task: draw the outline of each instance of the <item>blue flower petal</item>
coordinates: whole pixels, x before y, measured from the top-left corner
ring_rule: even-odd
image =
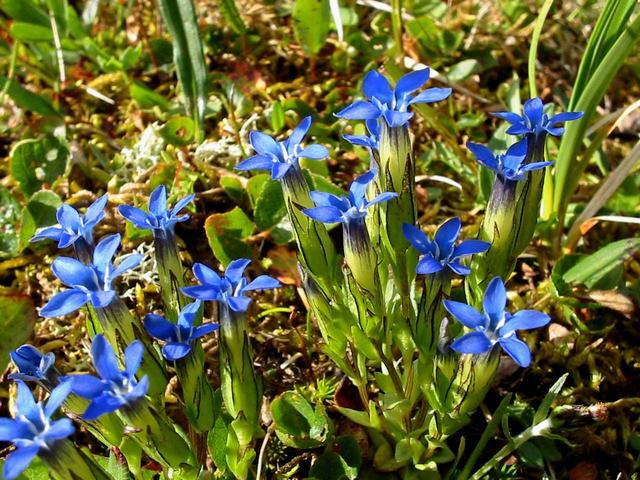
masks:
[[[365,76],[363,81],[362,90],[366,97],[370,99],[375,98],[384,103],[390,104],[393,100],[393,91],[386,77],[375,70],[370,70]]]
[[[149,387],[149,379],[148,375],[144,375],[138,382],[133,389],[126,394],[126,398],[128,402],[132,402],[136,400],[145,396],[148,391]]]
[[[206,323],[194,328],[191,335],[191,339],[197,339],[209,334],[219,329],[219,323]]]
[[[183,343],[173,342],[165,344],[162,348],[162,353],[165,358],[170,361],[176,361],[181,359],[185,357],[191,353],[192,349],[191,345]]]
[[[463,325],[469,328],[474,329],[484,325],[486,321],[486,317],[476,309],[473,307],[464,303],[444,299],[443,304],[446,310]]]
[[[440,262],[436,260],[429,254],[427,254],[420,258],[416,269],[416,273],[423,275],[428,275],[442,271],[444,267]]]
[[[267,275],[260,275],[244,287],[242,289],[243,293],[244,291],[261,290],[279,288],[281,285],[279,281]]]
[[[394,199],[398,197],[398,194],[394,192],[383,192],[373,199],[369,201],[366,202],[366,204],[367,208],[373,205],[388,201]]]
[[[64,378],[72,383],[72,391],[77,395],[88,399],[92,399],[100,395],[105,390],[105,383],[100,379],[92,375],[84,374],[79,375],[71,375]]]
[[[75,258],[67,257],[59,257],[54,260],[51,268],[56,277],[64,284],[69,287],[82,286],[89,290],[95,289],[97,285],[97,278],[93,270]]]
[[[72,207],[66,204],[62,204],[59,208],[56,215],[58,221],[61,226],[65,229],[71,230],[75,232],[79,232],[81,225],[81,221],[79,213]]]
[[[219,288],[221,284],[221,279],[219,275],[212,269],[206,265],[201,263],[195,263],[192,268],[194,275],[198,281],[203,284],[214,286]]]
[[[490,350],[492,346],[490,340],[486,337],[484,333],[475,331],[466,334],[454,341],[451,345],[451,349],[460,353],[471,354],[479,354],[484,353]]]
[[[101,272],[105,272],[119,246],[120,246],[121,238],[121,234],[114,234],[105,237],[96,245],[93,256],[93,265]]]
[[[430,68],[424,68],[424,69],[413,71],[402,76],[396,85],[395,90],[396,100],[398,100],[398,96],[411,93],[423,86],[429,79],[430,75]]]
[[[26,446],[18,448],[7,456],[3,466],[3,478],[6,480],[14,480],[27,468],[39,451],[39,447],[35,444],[30,446]]]
[[[104,210],[108,202],[108,194],[105,193],[95,201],[86,209],[84,217],[85,225],[90,224],[95,224],[101,220],[104,216]]]
[[[499,336],[503,337],[517,330],[528,330],[542,327],[548,324],[551,320],[549,315],[535,310],[520,310],[511,316],[511,317],[498,331]]]
[[[271,176],[272,180],[278,180],[282,179],[293,165],[290,163],[284,163],[274,162],[271,166]]]
[[[485,241],[472,239],[473,240],[466,240],[455,246],[451,255],[451,261],[465,256],[468,256],[485,252],[491,247],[491,243]]]
[[[469,141],[466,145],[468,149],[472,152],[478,162],[493,171],[497,172],[498,168],[498,163],[496,158],[489,148],[483,145],[474,143]]]
[[[95,420],[101,416],[115,411],[126,404],[126,402],[123,398],[114,396],[108,393],[105,393],[93,399],[87,408],[82,417],[84,420],[91,421]]]
[[[446,221],[439,226],[434,236],[434,240],[439,250],[439,255],[440,259],[447,259],[452,253],[454,245],[459,235],[461,227],[461,221],[457,216]]]
[[[392,110],[386,110],[382,113],[385,120],[390,127],[400,127],[406,125],[413,116],[413,112],[400,112]]]
[[[117,358],[112,347],[102,334],[99,334],[94,337],[91,349],[94,366],[100,377],[106,380],[116,379],[114,380],[120,379],[120,372]]]
[[[531,353],[527,344],[522,341],[514,335],[510,336],[511,337],[497,339],[503,349],[514,361],[518,366],[525,368],[529,366],[531,362]]]
[[[251,263],[251,259],[237,259],[230,262],[225,271],[225,278],[233,284],[238,284],[243,277],[244,272],[249,264]]]
[[[50,300],[40,311],[40,315],[46,318],[58,317],[68,314],[77,310],[86,304],[88,300],[86,293],[75,289],[70,289],[61,292],[53,296]]]
[[[274,163],[272,158],[262,155],[258,154],[244,160],[236,165],[235,169],[243,171],[252,170],[271,170],[272,163]]]
[[[524,114],[529,120],[532,125],[541,125],[544,113],[544,105],[542,101],[538,96],[534,98],[526,101],[523,108]]]
[[[155,188],[152,192],[149,198],[148,206],[150,213],[157,217],[163,217],[167,212],[167,196],[166,187],[162,184]]]
[[[251,302],[251,298],[243,296],[235,296],[227,298],[227,303],[230,308],[235,312],[245,312],[250,304]]]
[[[321,160],[325,158],[330,154],[327,148],[321,145],[317,144],[312,144],[302,149],[298,154],[299,158],[306,158],[316,160]]]
[[[328,206],[319,206],[321,207],[308,208],[303,210],[303,213],[309,217],[317,221],[324,223],[337,223],[342,221],[342,212],[338,209],[334,207]]]
[[[300,144],[306,135],[312,123],[312,119],[311,116],[307,116],[295,127],[291,134],[286,142],[285,141],[288,154],[292,156],[295,152],[295,147]]]
[[[130,255],[123,256],[117,265],[113,270],[110,275],[109,280],[112,280],[123,274],[128,271],[138,266],[144,259],[144,255],[140,254],[128,254]]]
[[[134,377],[140,367],[143,358],[144,348],[143,343],[139,340],[135,340],[126,347],[124,354],[124,358],[125,372],[128,376],[130,378]]]
[[[435,247],[429,238],[417,226],[405,223],[402,226],[403,233],[405,237],[420,254],[431,254],[433,257],[436,253]]]
[[[494,277],[488,285],[483,297],[483,306],[484,312],[492,318],[500,318],[504,315],[507,299],[504,283],[500,277]]]
[[[149,215],[141,209],[132,206],[126,205],[122,205],[118,207],[119,213],[127,220],[132,223],[136,227],[142,229],[151,229],[152,225]]]
[[[110,305],[116,296],[116,292],[112,290],[107,291],[95,291],[88,294],[89,301],[94,308],[105,308]]]
[[[254,149],[258,154],[267,156],[271,155],[277,158],[282,158],[282,153],[278,144],[273,138],[261,132],[255,131],[250,132],[250,142]]]
[[[379,117],[381,113],[379,109],[371,102],[359,100],[361,101],[356,101],[339,112],[335,114],[337,117],[352,120],[362,120],[375,119]]]
[[[22,438],[25,434],[28,435],[30,430],[22,423],[10,418],[0,417],[0,441],[4,442],[8,442],[12,441],[17,438]]]
[[[356,178],[352,183],[350,187],[350,192],[358,205],[362,203],[366,197],[366,192],[370,183],[372,182],[376,175],[375,172],[370,170],[366,173]]]
[[[181,311],[179,315],[177,325],[183,328],[191,328],[194,323],[198,313],[202,304],[201,300],[195,300],[195,301],[185,306]]]
[[[170,213],[170,217],[174,217],[178,215],[178,213],[188,206],[189,204],[193,202],[195,198],[195,194],[191,194],[186,196],[177,202],[176,203],[172,209]]]
[[[548,162],[536,162],[528,164],[522,166],[520,170],[523,172],[527,172],[531,171],[540,170],[552,165],[554,164],[553,160]]]
[[[452,271],[458,275],[465,276],[469,275],[471,273],[471,269],[468,267],[456,261],[450,261],[447,265]]]
[[[184,287],[180,290],[188,297],[194,298],[205,301],[215,301],[220,299],[220,287],[211,286],[210,284],[203,284],[205,285],[200,285]]]
[[[452,88],[429,88],[420,93],[413,98],[409,101],[409,105],[424,103],[433,103],[444,100],[450,96],[452,92]]]
[[[45,406],[44,411],[47,417],[51,417],[58,409],[63,403],[71,392],[72,390],[72,381],[63,381],[51,391],[50,395]]]
[[[146,330],[152,337],[165,341],[176,339],[175,332],[175,325],[162,316],[155,314],[147,314],[144,318],[143,323]]]
[[[55,241],[59,241],[62,233],[62,229],[57,226],[50,226],[52,227],[47,227],[40,230],[29,240],[33,243],[36,242],[41,241],[46,239],[50,239]]]
[[[75,431],[73,424],[69,418],[63,418],[56,421],[52,422],[49,428],[46,432],[46,440],[58,440],[66,438],[73,434]]]
[[[376,148],[375,142],[372,141],[369,136],[363,135],[352,135],[346,134],[342,136],[345,140],[354,145],[356,145],[371,148]]]
[[[511,124],[522,123],[524,120],[522,116],[512,112],[505,111],[503,112],[495,112],[491,113],[492,116],[505,120]]]

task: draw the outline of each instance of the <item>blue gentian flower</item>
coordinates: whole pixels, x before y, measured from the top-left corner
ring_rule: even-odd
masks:
[[[459,353],[478,354],[489,352],[497,343],[520,367],[528,367],[531,362],[531,353],[526,343],[519,339],[515,332],[519,330],[529,330],[545,326],[550,322],[550,318],[547,314],[534,310],[522,310],[512,314],[506,311],[507,296],[503,281],[500,277],[495,277],[490,282],[485,292],[483,300],[483,313],[466,304],[454,301],[445,300],[444,305],[448,312],[465,326],[473,331],[455,340],[450,347]]]
[[[278,180],[283,178],[291,168],[298,168],[300,158],[306,158],[314,160],[322,160],[330,154],[327,148],[318,144],[313,144],[303,148],[300,144],[311,126],[312,120],[309,115],[295,128],[287,140],[278,142],[266,134],[256,131],[250,132],[250,142],[257,154],[241,162],[236,166],[237,170],[269,170],[273,180]]]
[[[270,276],[262,275],[248,283],[243,273],[251,261],[247,259],[240,259],[232,261],[227,267],[224,276],[220,277],[214,270],[201,263],[194,263],[193,272],[196,278],[201,284],[182,288],[182,292],[190,297],[205,301],[216,301],[236,312],[245,312],[251,302],[251,298],[245,295],[248,291],[271,289],[280,287],[280,282]]]
[[[172,209],[168,209],[166,186],[160,185],[150,194],[148,205],[148,213],[138,208],[127,205],[122,205],[118,207],[119,213],[138,228],[150,230],[161,230],[173,232],[176,223],[187,221],[190,218],[188,214],[178,215],[186,206],[194,200],[195,195],[191,194],[178,201]]]
[[[379,150],[380,132],[380,127],[377,120],[366,120],[366,127],[369,135],[351,135],[347,134],[343,135],[343,138],[352,144],[369,148],[373,150]]]
[[[544,105],[541,99],[537,97],[524,102],[523,111],[523,115],[519,115],[511,112],[503,112],[493,113],[492,115],[505,120],[511,124],[506,133],[513,135],[524,135],[531,134],[537,137],[543,136],[547,134],[554,136],[560,136],[564,133],[564,129],[559,125],[565,122],[580,119],[584,114],[584,112],[565,112],[557,114],[550,118],[544,113]]]
[[[124,257],[115,267],[111,260],[120,244],[121,237],[118,233],[104,238],[95,247],[92,264],[86,265],[73,258],[67,257],[59,257],[52,263],[52,269],[57,278],[64,284],[70,288],[57,294],[41,309],[40,314],[44,317],[58,317],[72,312],[89,303],[95,308],[102,308],[107,307],[117,295],[111,284],[114,279],[137,266],[142,260],[144,256],[137,254],[131,254]]]
[[[418,274],[429,275],[439,272],[447,268],[460,275],[467,275],[471,273],[471,269],[459,263],[462,257],[482,253],[488,250],[491,244],[480,240],[466,240],[455,246],[461,229],[461,220],[456,217],[448,220],[439,226],[432,240],[416,226],[408,224],[403,224],[403,232],[405,237],[421,255],[416,271]]]
[[[30,390],[24,382],[17,380],[17,396],[15,404],[15,418],[0,418],[0,441],[13,443],[17,448],[6,457],[3,467],[3,479],[12,480],[16,478],[26,469],[37,454],[44,451],[55,452],[56,442],[65,439],[74,433],[74,428],[70,419],[66,418],[55,420],[51,418],[69,394],[71,390],[71,382],[62,383],[52,391],[45,405],[36,402]]]
[[[304,209],[303,213],[315,220],[325,223],[339,223],[348,224],[363,221],[366,217],[368,208],[376,204],[390,200],[399,196],[394,192],[384,192],[370,201],[366,199],[366,191],[369,185],[375,176],[375,171],[369,171],[354,180],[351,185],[349,194],[345,196],[337,196],[329,193],[317,191],[313,191],[309,194],[317,207]]]
[[[528,172],[542,169],[553,164],[555,162],[536,162],[525,164],[524,162],[527,156],[528,148],[528,141],[526,138],[514,144],[503,154],[494,155],[489,148],[479,144],[468,142],[467,147],[474,155],[479,163],[493,171],[503,179],[514,181],[524,180]]]
[[[162,316],[154,314],[147,314],[144,319],[144,324],[145,328],[150,335],[165,342],[166,342],[162,349],[163,356],[170,361],[176,361],[185,357],[191,353],[194,341],[218,329],[219,325],[215,323],[208,323],[198,326],[193,325],[201,304],[200,299],[184,307],[179,315],[177,324],[172,323]]]
[[[51,239],[58,242],[58,247],[62,249],[72,245],[80,239],[84,239],[89,245],[93,245],[93,229],[105,216],[104,209],[108,201],[108,194],[104,194],[88,207],[84,215],[79,214],[77,210],[69,205],[64,204],[59,207],[56,214],[59,225],[44,228],[39,231],[31,238],[31,242],[35,242],[47,239]]]
[[[10,353],[10,357],[12,361],[18,369],[18,373],[11,373],[8,378],[16,380],[39,382],[50,382],[53,376],[57,377],[58,374],[55,368],[55,355],[51,352],[44,354],[39,350],[31,345],[23,345]]]
[[[149,379],[146,375],[139,381],[134,377],[142,362],[144,346],[138,339],[127,346],[124,353],[125,370],[120,370],[117,358],[112,347],[101,333],[94,337],[91,350],[93,363],[99,377],[87,374],[70,376],[65,378],[71,380],[74,394],[92,400],[83,415],[83,419],[89,421],[94,420],[105,414],[113,412],[125,406],[130,406],[146,395],[149,387]]]
[[[355,120],[374,120],[382,116],[390,127],[399,127],[407,124],[414,114],[408,109],[413,104],[437,102],[446,99],[451,93],[451,88],[429,88],[414,96],[412,94],[420,88],[429,80],[430,72],[429,68],[411,72],[403,76],[397,83],[394,90],[386,78],[375,70],[368,72],[363,81],[363,92],[368,100],[358,100],[336,114],[340,118]]]

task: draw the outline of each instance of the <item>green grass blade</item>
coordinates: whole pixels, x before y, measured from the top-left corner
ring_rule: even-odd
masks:
[[[529,82],[530,98],[533,98],[537,96],[536,76],[536,66],[537,52],[540,36],[547,16],[554,0],[546,0],[541,9],[537,19],[532,36],[531,44],[529,53],[528,64],[528,78]]]
[[[207,74],[202,43],[199,33],[194,6],[192,0],[159,0],[160,10],[172,39],[174,61],[178,77],[183,93],[187,112],[194,119],[198,133],[197,138],[198,142],[203,138],[204,116],[207,98]]]
[[[572,110],[584,111],[586,115],[578,121],[569,123],[564,134],[556,162],[556,170],[554,196],[554,211],[561,216],[583,172],[587,166],[587,162],[578,160],[578,154],[587,129],[595,113],[596,108],[604,96],[612,80],[640,39],[640,16],[637,16],[633,21],[624,31],[609,50],[589,79],[582,91]]]
[[[218,6],[225,20],[234,32],[240,35],[246,34],[247,28],[239,12],[236,4],[234,0],[217,0]]]

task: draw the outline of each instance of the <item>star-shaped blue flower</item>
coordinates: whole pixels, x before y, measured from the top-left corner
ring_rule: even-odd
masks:
[[[540,98],[536,97],[525,102],[523,109],[523,115],[519,115],[511,112],[499,112],[491,114],[505,120],[511,124],[506,133],[513,135],[524,135],[531,134],[538,136],[549,134],[553,136],[560,136],[564,133],[564,129],[559,125],[565,122],[580,119],[584,114],[584,112],[565,112],[557,114],[550,118],[544,113],[544,104]]]
[[[370,201],[366,197],[366,192],[369,185],[375,177],[375,171],[369,171],[354,180],[351,184],[349,194],[345,196],[338,196],[325,192],[313,191],[309,194],[317,207],[304,209],[303,213],[313,219],[325,223],[341,223],[348,224],[355,221],[363,221],[366,217],[368,208],[376,204],[390,200],[399,196],[394,192],[386,192],[382,193]]]
[[[526,343],[519,339],[515,333],[519,330],[528,330],[542,327],[550,323],[550,318],[547,314],[534,310],[522,310],[512,314],[506,310],[507,296],[503,281],[500,277],[495,277],[490,282],[485,292],[483,300],[483,313],[468,305],[460,302],[445,300],[444,305],[448,312],[466,327],[472,331],[455,340],[451,345],[452,349],[461,353],[474,354],[480,354],[490,351],[497,343],[520,367],[528,367],[531,362],[531,353]]]
[[[330,154],[327,148],[318,144],[313,144],[303,148],[301,144],[311,125],[312,120],[309,115],[295,128],[287,140],[278,142],[271,137],[261,132],[256,131],[250,132],[250,142],[257,154],[241,162],[236,166],[236,170],[270,170],[273,181],[282,179],[291,168],[298,168],[299,158],[306,158],[314,160],[322,160]]]
[[[430,74],[429,68],[411,72],[401,78],[393,89],[386,78],[375,70],[368,72],[363,81],[363,92],[368,100],[357,100],[335,115],[341,118],[356,120],[370,120],[377,119],[382,116],[390,127],[399,127],[407,124],[414,114],[408,109],[411,105],[423,103],[432,103],[446,99],[451,93],[451,88],[429,88],[416,95],[411,95],[420,88],[429,80]]]
[[[88,421],[94,420],[105,414],[113,412],[124,406],[131,405],[146,395],[149,387],[149,381],[146,375],[138,382],[135,376],[142,362],[144,346],[138,339],[127,346],[124,353],[125,370],[120,370],[117,358],[112,347],[101,333],[94,337],[91,350],[93,363],[99,377],[87,374],[65,377],[72,382],[72,389],[74,393],[91,401],[82,418]]]
[[[200,285],[186,287],[182,288],[183,293],[190,297],[205,301],[216,301],[236,312],[245,312],[251,302],[251,298],[245,295],[248,291],[272,289],[280,287],[280,282],[270,276],[262,275],[248,283],[243,273],[251,261],[247,259],[239,259],[231,262],[226,268],[224,276],[220,277],[214,270],[201,263],[194,263],[193,272]]]
[[[95,247],[92,264],[86,265],[76,259],[68,257],[59,257],[52,263],[52,269],[57,278],[64,284],[70,288],[57,294],[41,309],[40,314],[44,317],[58,317],[72,312],[89,303],[95,308],[102,308],[107,307],[117,295],[111,284],[114,279],[137,266],[142,260],[144,256],[137,254],[126,255],[117,265],[112,264],[112,259],[120,244],[121,237],[118,233],[104,238]]]
[[[416,226],[408,224],[403,224],[403,232],[405,237],[421,255],[416,271],[418,274],[429,275],[439,272],[447,268],[460,275],[467,275],[471,273],[471,269],[461,264],[459,260],[463,257],[486,252],[492,244],[479,240],[466,240],[455,246],[461,229],[461,220],[456,217],[448,220],[439,226],[432,240]]]
[[[514,144],[503,154],[494,155],[489,148],[479,144],[468,142],[467,147],[474,155],[479,163],[493,171],[502,178],[513,181],[520,181],[525,179],[527,172],[543,169],[555,162],[536,162],[523,164],[527,156],[528,146],[528,141],[525,137],[524,139]]]
[[[194,341],[218,329],[219,325],[215,323],[208,323],[198,326],[194,326],[194,322],[201,304],[200,299],[184,307],[178,317],[177,324],[172,323],[162,316],[154,314],[147,314],[144,319],[144,324],[145,328],[150,335],[167,343],[162,348],[163,356],[170,361],[176,361],[185,357],[191,353]]]
[[[50,382],[52,374],[57,376],[57,372],[55,368],[55,355],[51,352],[44,354],[39,350],[31,345],[23,345],[10,353],[10,357],[12,361],[18,369],[18,373],[11,373],[8,378],[16,380],[39,382]]]
[[[15,418],[0,418],[0,441],[13,443],[17,448],[7,456],[3,466],[3,479],[12,480],[18,477],[29,465],[35,456],[43,450],[55,452],[56,442],[73,434],[74,428],[70,420],[66,417],[55,421],[51,418],[69,394],[71,390],[71,382],[62,383],[52,391],[45,405],[35,402],[33,395],[25,383],[17,380],[17,396],[15,404]]]
[[[347,134],[343,135],[343,138],[352,144],[369,148],[373,150],[379,150],[380,132],[380,127],[377,120],[366,120],[366,127],[369,135],[353,135]]]
[[[31,238],[31,242],[37,242],[46,239],[51,239],[58,242],[58,247],[62,249],[72,245],[81,238],[85,240],[89,245],[93,245],[93,230],[98,223],[104,218],[105,214],[104,209],[108,201],[108,195],[104,194],[88,207],[84,215],[79,214],[76,209],[66,204],[61,205],[58,209],[56,215],[59,224],[54,226],[44,228],[39,231]]]
[[[195,195],[191,194],[178,201],[172,209],[168,209],[167,200],[167,193],[164,185],[160,185],[150,194],[148,205],[148,213],[138,208],[132,206],[126,205],[119,206],[118,209],[122,216],[135,225],[137,228],[151,230],[161,230],[173,232],[176,223],[185,221],[189,219],[189,214],[179,214],[186,206],[194,200]]]

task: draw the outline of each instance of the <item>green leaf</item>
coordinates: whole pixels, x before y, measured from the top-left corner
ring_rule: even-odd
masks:
[[[215,256],[219,262],[225,266],[229,264],[232,260],[240,258],[250,258],[252,255],[252,249],[244,240],[253,233],[255,226],[244,212],[239,207],[235,207],[234,209],[228,212],[219,214],[213,214],[208,217],[205,222],[205,232],[210,246]]]
[[[624,261],[632,256],[640,247],[640,238],[630,238],[611,243],[605,246],[594,253],[581,259],[563,275],[563,280],[568,283],[573,284],[583,284],[592,289],[592,287],[621,265]]]
[[[468,78],[472,75],[481,71],[482,67],[479,61],[475,59],[466,59],[452,66],[448,72],[447,77],[450,81],[455,83],[460,82]]]
[[[11,174],[20,183],[20,189],[25,195],[29,196],[41,189],[42,185],[50,185],[58,179],[65,171],[69,155],[69,149],[55,136],[46,136],[41,138],[26,140],[16,143],[11,152]]]
[[[169,101],[161,95],[138,82],[133,82],[130,87],[130,95],[133,100],[135,100],[142,109],[150,109],[157,106],[164,110],[168,110],[170,105]]]
[[[331,24],[331,18],[329,2],[325,0],[295,0],[292,13],[294,30],[296,38],[301,45],[305,53],[311,56],[316,56],[324,45],[330,30]]]
[[[220,177],[220,184],[229,198],[235,202],[240,204],[245,194],[245,190],[239,177],[232,175],[224,175]]]
[[[207,438],[208,449],[212,460],[218,470],[222,471],[226,470],[226,447],[228,431],[228,427],[221,415],[217,417],[213,430],[210,431]]]
[[[14,22],[10,28],[10,34],[15,40],[28,43],[29,42],[37,41],[48,42],[53,42],[53,33],[50,27],[38,25],[37,24],[21,22]]]
[[[270,117],[273,134],[277,134],[284,128],[285,124],[285,119],[284,110],[281,102],[275,101],[272,108]]]
[[[192,119],[187,117],[176,117],[167,121],[159,130],[160,135],[170,144],[178,146],[184,146],[192,143],[195,137],[195,125]]]
[[[19,246],[19,250],[23,250],[28,245],[31,238],[35,233],[37,229],[53,225],[57,223],[56,213],[58,208],[62,202],[59,196],[52,191],[44,190],[35,193],[29,201],[22,211],[22,219],[20,231]]]
[[[271,405],[271,411],[276,427],[276,433],[281,441],[286,445],[298,448],[317,448],[325,442],[330,429],[329,419],[321,405],[314,407],[301,395],[297,392],[289,391],[274,400]]]
[[[0,185],[0,225],[2,226],[0,229],[0,258],[7,257],[11,257],[18,253],[19,238],[18,237],[18,225],[20,217],[20,205],[8,189]]]
[[[4,0],[1,5],[0,8],[3,11],[16,22],[22,22],[40,25],[41,26],[50,27],[50,22],[47,14],[43,9],[38,6],[31,0]]]
[[[203,135],[204,124],[204,116],[208,92],[207,73],[202,42],[200,37],[194,5],[192,0],[159,0],[161,14],[172,38],[174,63],[176,67],[179,82],[183,92],[187,112],[194,120],[198,134],[198,142]]]
[[[0,291],[0,312],[2,312],[0,319],[0,369],[4,370],[9,362],[9,353],[25,342],[30,336],[37,318],[37,314],[34,303],[30,296],[15,292]]]
[[[241,35],[245,34],[247,29],[245,24],[239,12],[236,4],[234,0],[216,0],[221,13],[231,29],[236,33]]]
[[[45,97],[27,90],[14,80],[10,80],[6,77],[0,75],[0,85],[2,85],[1,90],[6,88],[7,93],[19,107],[28,112],[34,112],[44,116],[62,116],[53,106],[50,100]]]
[[[281,219],[285,217],[287,212],[282,191],[282,187],[278,181],[268,180],[264,184],[261,192],[256,201],[254,209],[254,219],[257,226],[262,231],[267,230],[279,223]]]
[[[258,200],[258,199],[263,189],[265,184],[270,180],[270,174],[258,174],[253,176],[248,180],[247,185],[247,192],[249,196],[250,202],[254,210]]]
[[[563,387],[569,374],[565,373],[553,384],[544,398],[534,415],[533,425],[536,425],[543,421],[547,418],[553,402],[556,399]]]

